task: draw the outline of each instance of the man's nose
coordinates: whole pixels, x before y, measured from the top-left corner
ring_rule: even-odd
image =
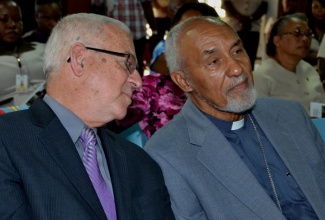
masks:
[[[133,88],[136,89],[138,89],[142,87],[142,79],[139,72],[137,71],[139,70],[135,70],[132,74],[130,74],[129,78]]]
[[[227,73],[227,75],[230,77],[234,76],[238,76],[242,74],[243,70],[243,68],[241,62],[239,60],[232,58],[230,59],[229,60],[228,68]]]

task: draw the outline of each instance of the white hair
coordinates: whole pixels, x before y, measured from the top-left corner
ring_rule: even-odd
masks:
[[[227,105],[223,107],[218,106],[211,100],[205,96],[205,94],[199,92],[195,89],[192,91],[196,96],[209,105],[218,110],[226,112],[241,113],[246,111],[250,109],[255,105],[256,97],[256,92],[254,88],[253,84],[249,79],[247,73],[244,73],[239,76],[233,77],[232,82],[226,90]],[[193,80],[186,68],[184,60],[180,50],[181,47],[179,46],[182,42],[182,36],[184,35],[184,31],[190,26],[195,28],[195,25],[201,25],[202,22],[215,24],[219,26],[226,26],[232,29],[228,24],[218,18],[214,17],[196,17],[190,18],[185,21],[180,23],[172,28],[167,37],[165,44],[165,55],[168,67],[170,72],[177,71],[181,71],[188,76],[188,79]],[[233,97],[230,91],[236,84],[247,81],[248,87],[237,97]],[[192,81],[192,87],[196,87],[196,83]]]
[[[70,48],[74,43],[78,42],[82,43],[86,45],[91,45],[95,43],[98,43],[98,39],[104,39],[99,37],[101,34],[104,28],[107,28],[107,25],[112,25],[117,27],[127,32],[131,37],[132,34],[128,27],[123,23],[110,17],[95,14],[79,13],[66,16],[56,24],[47,42],[44,54],[44,65],[43,69],[47,77],[65,62],[66,62],[69,57],[69,52]]]
[[[198,23],[196,22],[204,21],[217,24],[222,26],[227,25],[226,23],[218,18],[214,17],[206,16],[199,16],[201,17],[196,17],[190,18],[186,20],[183,22],[181,22],[172,28],[169,33],[165,42],[165,55],[168,67],[170,72],[182,70],[186,70],[186,68],[183,64],[182,56],[181,55],[179,49],[179,44],[181,43],[182,39],[182,33],[184,29],[193,23]]]

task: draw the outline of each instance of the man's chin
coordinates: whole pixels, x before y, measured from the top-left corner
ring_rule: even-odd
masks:
[[[115,119],[117,120],[121,120],[125,118],[127,113],[127,107],[122,109],[119,111],[119,112],[115,114]]]
[[[247,111],[253,108],[255,104],[256,100],[256,93],[255,89],[250,90],[252,91],[246,91],[248,90],[243,91],[240,97],[236,96],[236,98],[228,98],[228,103],[224,110],[225,111],[236,113],[242,113]]]

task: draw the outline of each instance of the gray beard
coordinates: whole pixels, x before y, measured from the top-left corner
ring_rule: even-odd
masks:
[[[230,93],[230,90],[239,83],[245,80],[249,80],[246,74],[241,74],[243,75],[238,76],[226,90],[227,104],[225,107],[221,107],[216,105],[210,101],[205,98],[202,94],[195,92],[196,95],[202,100],[214,108],[217,109],[221,111],[235,113],[242,113],[248,110],[252,109],[255,104],[256,98],[256,91],[251,81],[248,82],[249,84],[248,88],[245,89],[239,97],[232,97]]]

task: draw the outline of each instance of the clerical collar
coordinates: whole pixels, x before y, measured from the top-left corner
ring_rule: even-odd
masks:
[[[245,120],[244,119],[246,118],[244,118],[238,121],[232,122],[232,125],[231,130],[237,130],[243,127],[244,126],[244,122]]]
[[[225,121],[214,117],[208,114],[204,113],[204,114],[211,122],[217,126],[220,131],[222,131],[226,132],[232,130],[237,130],[243,127],[244,126],[245,118],[242,119],[238,121],[233,122],[229,121]]]

